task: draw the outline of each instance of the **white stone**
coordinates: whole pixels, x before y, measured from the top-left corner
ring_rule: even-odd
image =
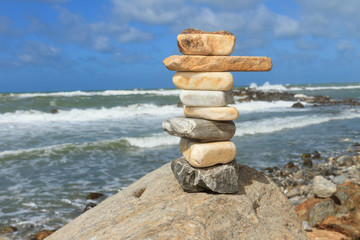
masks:
[[[183,104],[189,106],[193,106],[214,107],[221,107],[234,102],[233,98],[232,91],[206,91],[186,90],[182,90],[180,94],[180,99]]]
[[[336,191],[336,185],[329,180],[328,180],[321,176],[316,176],[313,181],[313,191],[315,195],[316,196],[322,198],[327,198],[332,196]]]

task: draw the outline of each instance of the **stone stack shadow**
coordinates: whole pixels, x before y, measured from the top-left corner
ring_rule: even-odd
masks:
[[[233,53],[236,37],[231,33],[226,31],[212,32],[206,32],[194,29],[187,29],[177,36],[178,49],[185,55],[170,56],[163,61],[168,70],[178,71],[173,76],[173,84],[181,90],[180,99],[184,107],[185,117],[175,117],[163,120],[162,129],[172,135],[181,137],[180,144],[180,150],[183,156],[173,161],[171,167],[176,178],[183,189],[190,192],[210,191],[218,193],[236,193],[239,188],[239,167],[235,159],[237,152],[235,144],[230,141],[236,131],[236,127],[233,121],[239,117],[238,109],[227,105],[234,102],[231,90],[234,84],[233,75],[228,71],[269,71],[272,66],[271,59],[266,57],[248,57],[228,56]]]

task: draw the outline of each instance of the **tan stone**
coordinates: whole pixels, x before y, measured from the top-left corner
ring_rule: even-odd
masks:
[[[232,74],[228,72],[176,72],[173,77],[173,82],[176,87],[181,89],[192,90],[207,90],[222,91],[226,91],[230,90],[233,86],[234,82]]]
[[[161,240],[169,239],[174,240],[193,240],[197,239],[206,240],[256,240],[304,240],[308,239],[294,210],[288,199],[284,196],[275,183],[262,173],[244,165],[239,165],[239,189],[237,193],[231,194],[210,194],[206,192],[190,193],[183,191],[170,168],[170,163],[167,164],[143,177],[125,189],[103,201],[95,207],[84,213],[48,237],[47,240],[95,240],[112,239],[140,240],[144,239]]]
[[[272,67],[272,62],[270,58],[266,57],[259,57],[237,56],[200,56],[178,55],[174,55],[164,59],[163,63],[168,69],[173,71],[192,72],[215,72],[238,71],[270,71]]]
[[[237,153],[235,144],[230,141],[215,142],[203,143],[195,142],[185,138],[182,138],[180,142],[180,150],[185,158],[192,166],[197,167],[207,167],[212,166],[218,164],[225,164],[234,160]]]
[[[225,31],[211,32],[207,32],[194,29],[187,29],[177,36],[177,42],[180,52],[186,55],[218,55],[225,56],[229,55],[233,52],[235,44],[236,38],[232,33]]]
[[[200,118],[209,120],[222,121],[228,121],[235,120],[238,118],[239,114],[238,110],[234,107],[200,107],[184,106],[184,113],[186,117],[196,118]]]

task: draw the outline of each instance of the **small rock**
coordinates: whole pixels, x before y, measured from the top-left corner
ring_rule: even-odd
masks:
[[[330,181],[321,176],[315,176],[314,180],[313,181],[313,191],[316,197],[325,198],[332,196],[336,191],[336,185],[334,184]]]
[[[93,200],[104,197],[105,195],[101,193],[92,192],[87,195],[87,199],[89,199]]]
[[[176,72],[173,77],[173,82],[176,87],[180,89],[191,90],[199,90],[220,91],[227,91],[232,89],[234,83],[233,76],[230,72]]]
[[[303,163],[303,167],[310,168],[314,167],[313,166],[313,163],[311,159],[309,158],[305,159],[304,159]]]
[[[294,167],[295,166],[293,162],[291,162],[291,161],[287,163],[284,167],[285,169],[289,169]]]
[[[58,110],[57,109],[53,109],[49,112],[52,114],[54,114],[58,113]]]
[[[234,160],[237,153],[235,144],[230,141],[215,142],[203,143],[195,142],[185,138],[182,138],[180,142],[180,150],[185,158],[192,166],[197,167],[207,167],[212,166],[218,164],[225,164]]]
[[[294,188],[292,189],[286,193],[286,196],[289,198],[291,198],[295,196],[300,195],[300,192],[298,188]]]
[[[91,202],[89,203],[85,206],[85,207],[83,211],[83,213],[87,211],[96,206],[98,205],[96,204]]]
[[[301,156],[302,159],[304,160],[310,158],[311,158],[311,154],[307,153],[303,153]]]
[[[312,227],[310,225],[307,221],[303,221],[302,224],[303,229],[306,231],[312,231]]]
[[[12,226],[7,226],[9,227],[6,227],[1,230],[1,234],[6,234],[14,232],[18,230],[16,227]]]
[[[182,188],[186,191],[193,192],[197,192],[209,190],[219,193],[233,193],[237,192],[239,187],[238,183],[239,171],[239,167],[235,160],[227,164],[214,166],[205,168],[194,168],[183,157],[172,161],[171,168],[175,176]]]
[[[298,103],[294,103],[292,106],[292,108],[304,108],[304,105],[300,102],[296,102]]]
[[[336,184],[343,184],[347,179],[346,175],[342,174],[343,175],[335,176],[332,180],[332,182]]]
[[[230,106],[222,107],[197,107],[185,106],[184,109],[184,113],[186,117],[197,118],[219,121],[228,121],[235,120],[239,117],[239,113],[237,109],[234,107],[228,107]]]
[[[49,236],[56,231],[52,230],[43,230],[39,232],[35,234],[35,235],[31,237],[31,240],[42,240]]]
[[[315,150],[312,154],[312,159],[314,159],[318,160],[322,159],[322,157],[320,153],[316,151]]]

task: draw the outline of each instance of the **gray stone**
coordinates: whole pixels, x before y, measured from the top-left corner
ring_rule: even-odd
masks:
[[[313,228],[319,221],[320,223],[328,216],[335,215],[335,208],[334,203],[332,199],[324,199],[324,200],[318,203],[310,210],[309,215],[309,223]]]
[[[312,231],[312,227],[310,225],[307,221],[303,221],[302,224],[303,229],[306,231]]]
[[[214,107],[220,107],[225,106],[234,102],[232,91],[206,91],[186,90],[182,90],[180,93],[180,99],[182,103],[188,106],[193,106]]]
[[[171,168],[176,178],[181,186],[185,191],[194,192],[199,192],[209,190],[219,193],[234,193],[238,191],[239,186],[238,182],[239,178],[239,166],[235,160],[227,164],[219,165],[203,168],[195,168],[188,163],[184,157],[180,158],[172,161]]]
[[[336,184],[342,184],[348,179],[345,174],[341,174],[343,175],[340,175],[333,177],[332,182]]]
[[[103,239],[126,239],[130,240],[147,239],[199,239],[206,240],[225,239],[229,240],[236,239],[257,239],[276,240],[280,239],[301,240],[308,239],[299,219],[293,207],[275,184],[263,174],[249,167],[241,165],[239,176],[239,188],[236,194],[210,194],[205,192],[189,193],[183,191],[171,170],[169,163],[146,175],[125,189],[101,202],[98,206],[87,211],[66,225],[49,236],[46,240]]]
[[[336,191],[336,185],[329,180],[328,180],[321,176],[316,176],[313,181],[313,191],[316,197],[325,198],[332,196]]]
[[[188,138],[202,142],[219,141],[226,141],[230,139],[234,136],[236,129],[235,124],[231,121],[214,121],[202,119],[192,118],[178,117],[174,117],[163,120],[162,125],[163,130],[167,132],[171,135]]]

